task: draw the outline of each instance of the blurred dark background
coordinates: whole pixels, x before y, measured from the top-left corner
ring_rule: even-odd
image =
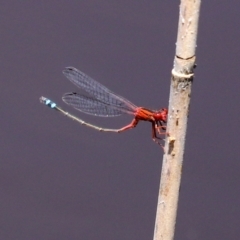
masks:
[[[1,93],[0,208],[0,239],[5,240],[97,239],[108,240],[152,240],[162,159],[162,151],[151,139],[151,127],[149,123],[140,123],[137,128],[120,134],[102,133],[82,126],[39,103],[39,97],[43,95],[52,99],[65,109],[85,120],[100,126],[118,128],[124,126],[132,120],[132,116],[124,116],[117,118],[101,118],[85,115],[65,105],[61,100],[62,93],[79,90],[61,74],[65,66],[73,66],[81,70],[119,94],[127,98],[137,105],[157,109],[168,106],[169,87],[176,42],[179,7],[179,1],[149,1],[139,0],[125,1],[95,0],[71,1],[54,0],[50,1],[2,1],[0,11]],[[197,54],[197,65],[193,88],[177,221],[175,239],[186,240],[207,239],[240,239],[240,189],[239,102],[240,27],[239,1],[218,1],[203,1],[201,10]]]

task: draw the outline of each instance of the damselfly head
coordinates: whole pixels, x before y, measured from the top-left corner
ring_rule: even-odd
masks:
[[[168,110],[167,108],[164,108],[160,109],[161,110],[155,112],[154,114],[154,118],[157,120],[159,120],[165,122],[167,121]]]

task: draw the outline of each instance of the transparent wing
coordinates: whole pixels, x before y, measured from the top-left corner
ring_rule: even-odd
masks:
[[[111,108],[114,108],[119,110],[122,109],[122,112],[132,114],[134,114],[135,110],[136,110],[137,106],[136,106],[128,100],[112,92],[107,88],[82,72],[75,68],[71,67],[67,67],[64,71],[63,69],[63,74],[73,83],[78,87],[86,92],[96,100],[94,101],[99,101],[103,104],[111,106]]]
[[[124,113],[125,113],[122,109],[118,109],[104,103],[100,102],[100,101],[93,98],[82,95],[80,95],[76,93],[65,93],[62,98],[64,102],[78,110],[83,112],[87,114],[103,117],[111,117],[118,116]]]

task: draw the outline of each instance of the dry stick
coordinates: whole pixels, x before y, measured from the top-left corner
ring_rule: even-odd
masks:
[[[163,161],[160,185],[154,234],[154,240],[172,240],[174,236],[177,209],[179,192],[182,169],[187,123],[193,77],[193,70],[195,66],[195,54],[200,6],[200,0],[181,0],[179,19],[177,43],[176,46],[176,55],[174,61],[174,68],[172,72],[170,92],[168,121],[167,132],[170,134],[166,141],[165,150]]]

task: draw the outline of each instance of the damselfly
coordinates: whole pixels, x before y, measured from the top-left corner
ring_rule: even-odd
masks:
[[[101,84],[91,78],[82,72],[72,67],[67,67],[62,73],[74,84],[85,92],[84,94],[79,94],[75,92],[69,93],[64,94],[62,98],[64,102],[78,110],[87,114],[103,117],[111,117],[118,116],[122,114],[130,114],[134,116],[134,118],[131,123],[119,129],[108,129],[99,127],[86,122],[79,118],[72,115],[65,111],[52,101],[44,97],[40,97],[40,102],[62,113],[68,117],[79,122],[81,124],[99,131],[110,132],[114,132],[119,133],[132,128],[136,127],[139,121],[147,121],[151,122],[152,126],[152,139],[157,143],[162,146],[160,142],[156,139],[162,139],[158,137],[156,131],[160,134],[166,134],[166,132],[161,132],[161,129],[166,130],[165,124],[167,120],[168,111],[166,107],[156,111],[141,107],[136,106],[128,100],[114,93],[110,90]]]

